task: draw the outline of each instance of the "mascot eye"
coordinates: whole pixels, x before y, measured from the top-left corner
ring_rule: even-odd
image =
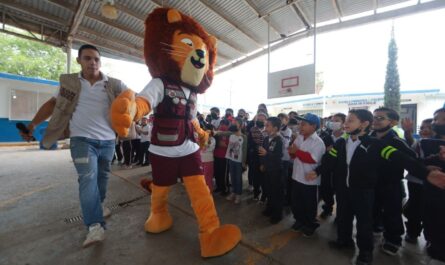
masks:
[[[190,39],[186,38],[185,38],[180,41],[188,45],[189,46],[193,47],[193,43]]]

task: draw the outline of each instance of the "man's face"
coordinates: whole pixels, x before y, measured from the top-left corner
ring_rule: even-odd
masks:
[[[432,124],[439,125],[445,125],[445,112],[439,112],[435,114],[433,120]]]
[[[306,121],[302,120],[299,124],[299,130],[301,134],[306,136],[311,135],[316,131],[316,125],[313,125]]]
[[[81,51],[80,59],[78,56],[77,61],[81,66],[82,72],[82,73],[86,75],[92,76],[92,75],[96,76],[100,74],[99,73],[101,65],[101,61],[99,53],[96,50],[92,49],[85,49]]]
[[[238,112],[238,117],[244,118],[246,114],[244,111],[240,110]]]
[[[141,125],[145,126],[146,124],[147,126],[148,120],[147,118],[143,118],[141,121]]]
[[[421,138],[430,138],[434,135],[433,134],[431,123],[427,122],[422,122],[421,126],[420,127],[419,134]]]
[[[374,116],[374,120],[372,125],[372,129],[377,130],[385,128],[392,125],[392,120],[388,118],[387,113],[382,111],[375,111],[373,115]]]
[[[273,135],[277,133],[278,131],[279,130],[275,127],[273,127],[272,123],[269,121],[267,121],[265,126],[265,130],[268,135]]]
[[[258,121],[262,121],[264,124],[266,121],[266,117],[262,115],[258,115],[256,119]]]

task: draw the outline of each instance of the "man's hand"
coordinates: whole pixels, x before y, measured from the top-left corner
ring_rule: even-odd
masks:
[[[318,176],[316,172],[315,171],[311,171],[307,173],[305,177],[305,178],[307,181],[311,181],[315,180]]]
[[[129,129],[137,111],[137,108],[135,98],[135,94],[132,90],[128,89],[123,92],[112,102],[110,114],[111,118],[111,123],[113,128],[120,137],[125,137],[129,134]]]
[[[267,154],[266,148],[265,150],[261,145],[258,149],[258,152],[259,156],[266,156]]]
[[[445,161],[445,146],[440,146],[439,156],[440,160]]]
[[[34,141],[36,140],[33,134],[35,127],[33,123],[28,124],[28,126],[26,126],[22,123],[17,123],[16,126],[18,130],[19,128],[19,133],[23,140],[28,141],[26,142]]]
[[[406,131],[412,132],[413,128],[413,121],[411,119],[407,118],[403,118],[401,122],[402,128],[405,132]]]
[[[442,172],[438,170],[433,170],[432,172],[431,170],[427,177],[428,182],[429,182],[433,185],[441,189],[445,189],[445,173]]]
[[[294,155],[298,150],[298,147],[296,145],[292,144],[288,149],[288,151],[290,155]]]

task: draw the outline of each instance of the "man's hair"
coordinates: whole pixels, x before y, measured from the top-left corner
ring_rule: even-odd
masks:
[[[434,112],[434,115],[440,112],[445,112],[445,108],[441,108],[437,110]]]
[[[280,113],[280,115],[279,113],[277,117],[281,119],[285,118],[286,119],[287,119],[288,121],[289,117],[288,115],[284,113]]]
[[[78,51],[78,58],[82,57],[81,56],[82,51],[86,49],[92,49],[98,52],[100,56],[100,51],[94,46],[89,44],[85,44],[81,46]]]
[[[368,128],[367,126],[366,131],[369,131],[373,121],[373,115],[369,110],[363,109],[354,109],[349,111],[350,114],[354,114],[361,122],[365,122],[368,121],[369,123]]]
[[[373,111],[375,112],[379,111],[380,112],[386,112],[387,115],[389,119],[397,121],[401,120],[400,119],[400,117],[398,113],[394,110],[390,108],[384,107],[380,107]]]
[[[220,123],[220,125],[222,125],[229,126],[230,122],[226,119],[222,119]]]
[[[298,116],[298,113],[295,111],[291,111],[287,114],[290,116],[293,115]]]
[[[278,129],[279,131],[281,128],[281,122],[280,118],[276,117],[271,117],[266,120],[271,123],[272,127],[274,127]]]
[[[424,120],[423,119],[422,123],[427,123],[431,124],[433,121],[433,119],[432,118],[429,118]]]
[[[337,117],[341,119],[343,123],[344,123],[346,119],[346,115],[342,113],[337,113],[332,116],[333,117]]]
[[[218,107],[213,107],[209,110],[212,111],[213,111],[217,113],[220,113],[220,111]]]
[[[233,115],[234,112],[232,108],[227,108],[225,111],[226,113],[229,112]]]

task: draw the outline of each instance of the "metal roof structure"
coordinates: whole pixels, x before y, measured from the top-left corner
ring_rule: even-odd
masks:
[[[155,8],[163,6],[175,8],[193,17],[203,25],[207,31],[218,39],[218,56],[216,68],[217,74],[268,52],[268,43],[275,49],[314,34],[314,15],[316,14],[316,32],[325,32],[372,22],[445,7],[445,0],[315,0],[296,0],[114,0],[114,5],[118,11],[118,18],[113,20],[100,15],[102,5],[111,0],[0,0],[0,20],[3,24],[0,31],[44,42],[59,47],[78,47],[86,42],[98,46],[104,55],[115,58],[144,63],[143,54],[144,22],[146,16]],[[35,34],[30,36],[8,30],[5,24],[24,29]],[[314,14],[314,6],[318,7]]]

